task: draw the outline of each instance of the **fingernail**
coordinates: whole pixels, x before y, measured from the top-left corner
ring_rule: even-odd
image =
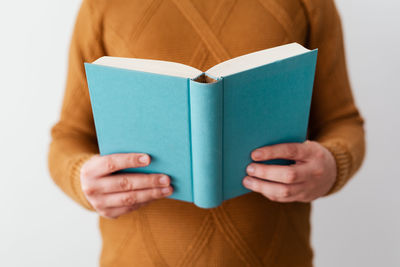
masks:
[[[256,158],[261,158],[262,156],[262,152],[257,150],[256,149],[253,153],[253,158],[258,159]]]
[[[164,195],[166,195],[170,193],[170,188],[168,187],[166,188],[162,188],[161,191]]]
[[[146,155],[141,155],[139,158],[139,162],[143,163],[147,163],[148,161],[148,156]]]
[[[243,182],[246,187],[251,187],[252,183],[253,183],[249,178],[245,178]]]
[[[168,177],[166,175],[162,175],[161,177],[160,175],[159,182],[159,183],[163,185],[167,185],[168,183]]]
[[[254,166],[250,165],[248,165],[246,171],[247,169],[247,173],[249,174],[253,174],[255,170]]]

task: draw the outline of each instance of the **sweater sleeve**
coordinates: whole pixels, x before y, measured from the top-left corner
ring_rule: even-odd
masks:
[[[68,64],[68,71],[65,91],[60,118],[58,122],[51,128],[51,142],[48,155],[48,165],[51,177],[58,186],[70,197],[84,207],[92,211],[93,209],[85,197],[81,189],[80,180],[80,171],[81,167],[85,161],[98,152],[95,130],[88,91],[84,68],[84,62],[91,62],[104,54],[104,50],[100,39],[101,33],[100,20],[100,16],[96,14],[91,6],[90,1],[84,0],[81,6],[76,19],[70,46]]]
[[[342,29],[339,15],[333,0],[319,1],[321,0],[304,0],[307,8],[310,26],[309,37],[309,47],[313,49],[318,47],[318,57],[314,89],[310,115],[309,133],[310,139],[317,141],[329,150],[333,155],[336,161],[337,169],[337,176],[334,185],[326,195],[329,195],[341,189],[360,167],[365,153],[364,122],[355,104],[352,94],[346,67]]]

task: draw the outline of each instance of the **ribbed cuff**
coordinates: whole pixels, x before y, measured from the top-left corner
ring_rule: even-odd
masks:
[[[70,172],[70,180],[72,184],[72,189],[75,196],[75,199],[84,207],[89,210],[93,211],[95,210],[86,198],[83,192],[81,187],[80,174],[82,166],[87,160],[91,158],[94,154],[84,154],[82,155],[81,155],[77,158],[75,158],[71,165]]]
[[[337,173],[335,182],[329,191],[324,195],[326,196],[330,195],[340,190],[347,182],[350,178],[351,171],[352,165],[352,160],[351,155],[344,145],[338,140],[328,140],[319,143],[330,151],[334,157],[336,162],[336,169]]]

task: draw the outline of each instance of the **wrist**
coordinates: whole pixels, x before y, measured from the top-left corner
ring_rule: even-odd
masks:
[[[96,154],[88,153],[84,153],[74,158],[72,162],[71,163],[71,171],[70,171],[72,187],[75,196],[82,205],[87,209],[92,211],[96,211],[95,210],[87,199],[82,190],[81,183],[81,169],[85,162],[95,155]]]
[[[350,177],[352,161],[351,156],[348,150],[345,145],[340,142],[340,140],[327,140],[319,143],[323,146],[332,154],[335,160],[336,166],[336,177],[334,183],[324,196],[330,195],[340,190],[346,183]]]

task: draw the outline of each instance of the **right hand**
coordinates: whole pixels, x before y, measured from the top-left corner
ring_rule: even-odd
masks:
[[[82,165],[80,177],[82,190],[87,199],[96,211],[102,216],[108,218],[116,218],[139,208],[153,200],[163,198],[172,194],[173,189],[170,185],[170,177],[164,174],[154,173],[150,174],[142,173],[126,173],[112,174],[117,171],[128,168],[143,167],[149,165],[151,160],[149,155],[141,153],[128,153],[124,154],[114,154],[103,156],[95,155]]]

